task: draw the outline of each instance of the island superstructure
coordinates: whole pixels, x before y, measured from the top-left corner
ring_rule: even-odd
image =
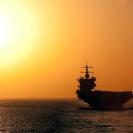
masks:
[[[91,72],[88,70],[93,67],[89,67],[86,63],[86,66],[81,68],[85,68],[84,76],[80,77],[78,80],[79,84],[76,93],[79,99],[83,100],[83,101],[88,103],[93,109],[100,110],[119,110],[123,109],[123,105],[129,100],[132,98],[133,98],[133,94],[132,91],[125,91],[119,92],[109,91],[105,91],[97,90],[95,89],[96,85],[96,78],[95,76],[91,76]]]

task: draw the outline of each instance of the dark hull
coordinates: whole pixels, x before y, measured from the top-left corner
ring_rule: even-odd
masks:
[[[93,109],[100,110],[119,110],[123,109],[123,105],[131,98],[133,97],[133,96],[131,91],[123,92],[119,92],[103,91],[93,91],[86,94],[84,94],[79,91],[80,92],[77,92],[79,98],[88,103]]]

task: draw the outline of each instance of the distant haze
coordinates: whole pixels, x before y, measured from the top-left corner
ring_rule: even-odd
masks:
[[[15,0],[8,0],[5,2],[0,0],[0,9],[4,12],[0,14],[0,19],[3,23],[0,22],[0,35],[4,37],[0,37],[0,98],[70,98],[75,97],[75,92],[77,88],[77,78],[81,75],[80,72],[81,71],[80,67],[85,65],[87,59],[89,65],[94,67],[93,71],[97,79],[97,89],[118,91],[125,90],[133,90],[133,0],[31,0],[20,0],[16,2]],[[7,26],[12,28],[6,28]],[[8,36],[5,34],[8,33]],[[3,27],[7,29],[3,29]]]

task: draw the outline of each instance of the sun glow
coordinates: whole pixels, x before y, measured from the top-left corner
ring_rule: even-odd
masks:
[[[10,29],[11,27],[8,23],[8,22],[2,15],[0,18],[0,48],[6,47],[7,45],[6,44],[7,42],[10,38],[12,29]]]
[[[5,2],[1,3],[0,4],[0,67],[4,67],[8,65],[15,64],[29,55],[35,47],[35,42],[37,39],[37,29],[38,31],[37,23],[37,19],[30,10],[31,9],[27,9],[21,2],[21,4],[16,2],[17,3],[8,4]]]

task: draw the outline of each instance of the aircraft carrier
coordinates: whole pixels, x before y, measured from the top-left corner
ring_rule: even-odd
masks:
[[[125,103],[131,99],[132,97],[133,99],[133,95],[132,91],[115,92],[111,91],[105,91],[97,90],[95,89],[96,85],[96,77],[92,76],[89,75],[91,75],[89,69],[93,67],[89,67],[86,63],[86,66],[81,68],[85,68],[85,75],[79,78],[78,80],[79,84],[76,93],[79,99],[85,101],[83,102],[87,102],[92,108],[92,109],[99,110],[122,110]]]

